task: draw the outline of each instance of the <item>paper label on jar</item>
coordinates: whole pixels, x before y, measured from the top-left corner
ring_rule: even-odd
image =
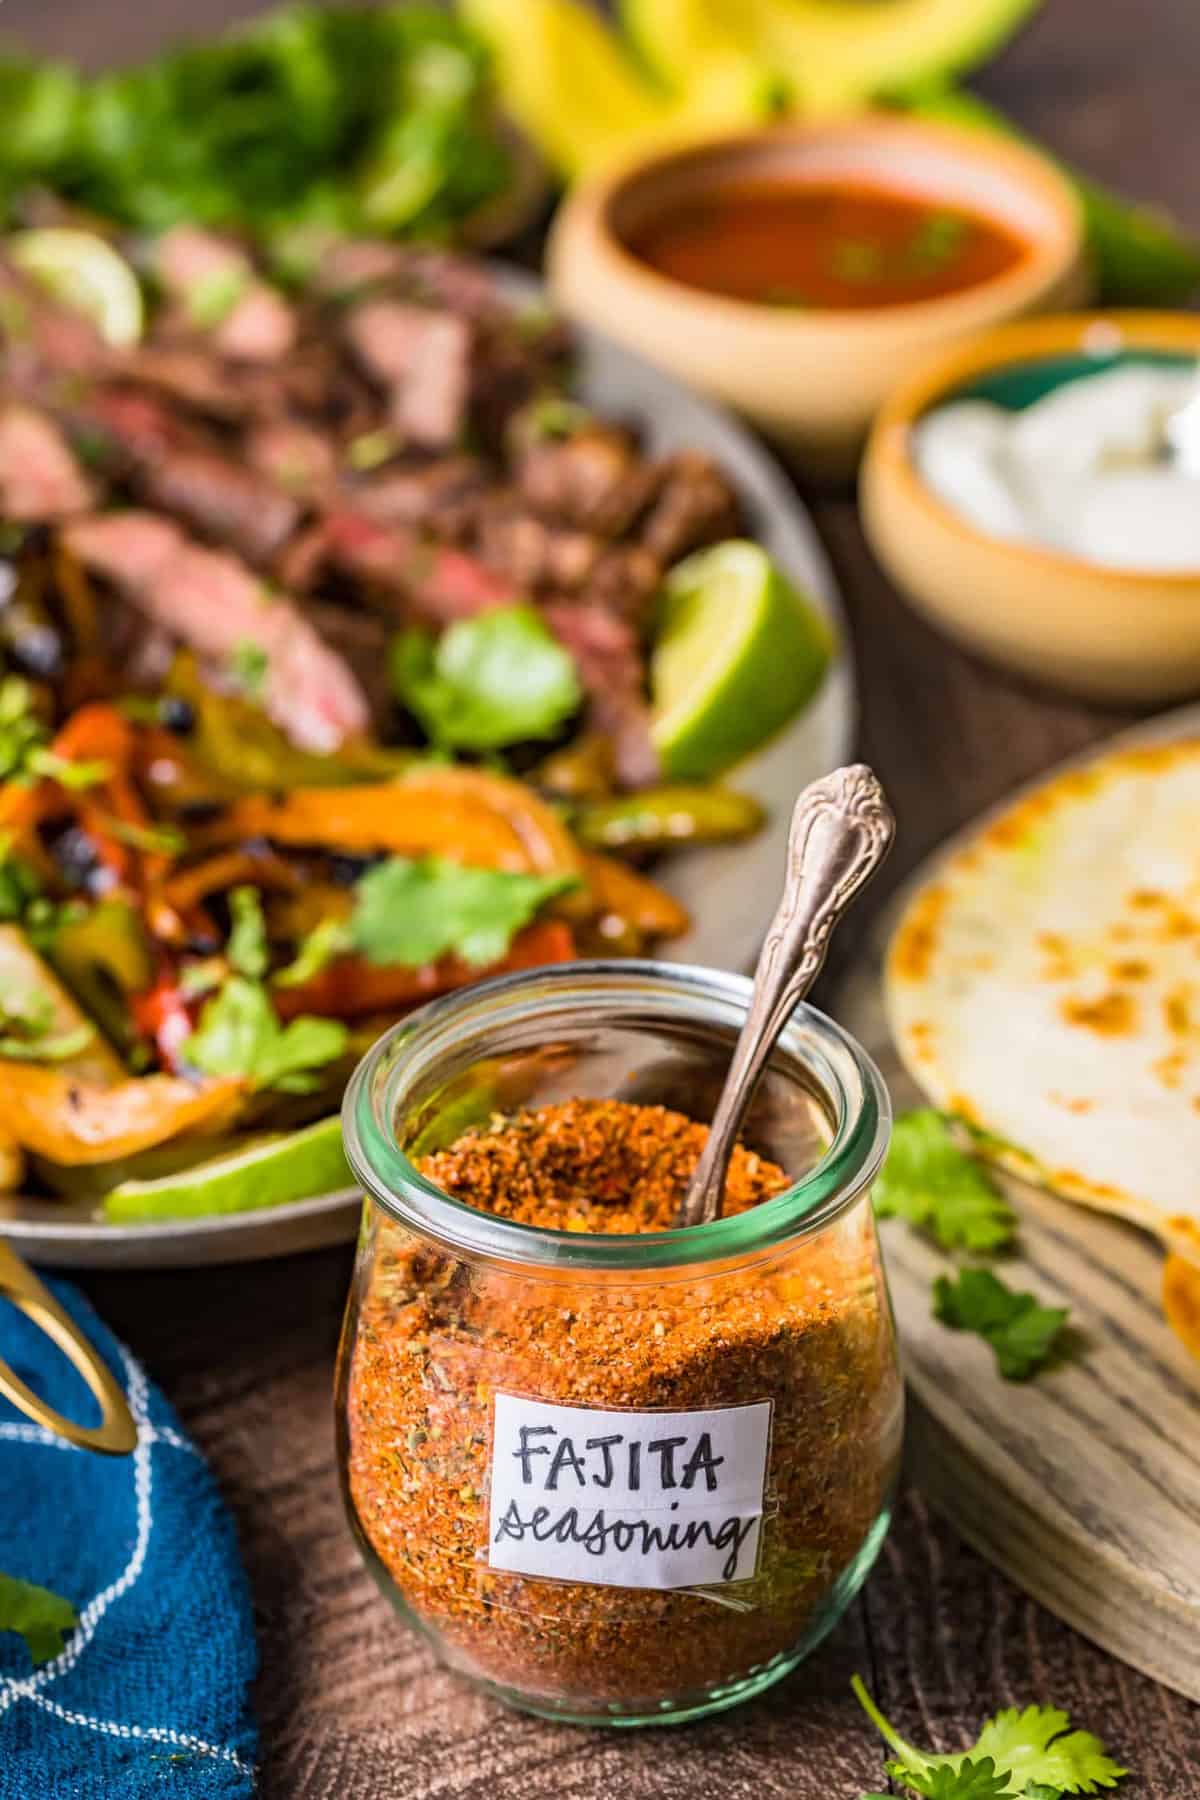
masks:
[[[491,1466],[489,1567],[532,1576],[635,1588],[675,1588],[728,1583],[751,1579],[757,1566],[771,1420],[770,1402],[708,1410],[673,1412],[609,1411],[552,1404],[496,1393]]]

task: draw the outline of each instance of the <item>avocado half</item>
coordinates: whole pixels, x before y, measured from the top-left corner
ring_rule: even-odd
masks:
[[[956,75],[976,66],[1001,46],[1037,8],[1041,0],[620,0],[621,21],[642,62],[669,91],[687,91],[705,66],[745,63],[774,78],[782,96],[791,96],[803,110],[821,111],[848,107]]]

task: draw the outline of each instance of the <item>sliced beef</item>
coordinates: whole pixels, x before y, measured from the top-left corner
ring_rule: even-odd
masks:
[[[144,465],[133,483],[141,497],[188,522],[206,537],[232,546],[254,563],[266,563],[281,547],[298,525],[302,509],[295,499],[254,470],[210,449],[179,447]]]
[[[109,451],[109,474],[117,475],[141,497],[186,521],[203,535],[233,547],[254,562],[266,562],[298,526],[302,510],[296,499],[261,473],[226,452],[213,437],[180,419],[160,396],[120,386],[96,388],[75,403],[67,416],[81,436],[97,429]]]
[[[403,245],[390,241],[371,239],[336,239],[322,252],[312,276],[312,288],[318,294],[334,300],[349,299],[369,288],[404,280],[411,267],[412,252]]]
[[[154,271],[168,296],[176,302],[191,330],[202,331],[222,355],[238,361],[276,363],[286,357],[294,346],[297,328],[294,313],[281,294],[258,275],[249,256],[235,243],[192,225],[177,225],[158,240],[154,252]]]
[[[503,310],[491,275],[481,263],[437,250],[422,249],[381,240],[345,239],[333,242],[323,254],[313,277],[313,289],[330,299],[349,300],[369,290],[386,290],[400,297],[442,307],[469,318],[488,318]]]
[[[244,444],[244,454],[248,463],[282,492],[306,501],[316,502],[328,498],[336,487],[338,476],[338,455],[331,440],[315,426],[293,418],[281,418],[256,425],[247,434]]]
[[[457,538],[472,527],[493,479],[480,461],[473,457],[453,455],[440,457],[420,465],[389,467],[372,476],[355,481],[351,489],[353,507],[382,524],[419,525],[436,535]]]
[[[617,544],[606,547],[593,566],[586,584],[585,596],[591,604],[607,608],[638,629],[644,629],[649,623],[662,577],[662,568],[657,558],[642,545]]]
[[[124,511],[78,519],[64,528],[64,544],[88,567],[108,580],[154,623],[195,650],[201,658],[224,669],[239,646],[249,641],[262,647],[268,660],[262,700],[268,713],[298,746],[331,753],[347,738],[364,732],[370,720],[366,697],[344,660],[326,645],[292,601],[265,588],[261,580],[232,556],[195,545],[172,522],[148,512]]]
[[[737,498],[727,479],[711,458],[699,452],[684,451],[667,458],[662,466],[664,478],[659,495],[640,533],[643,544],[665,566],[694,550],[736,533],[739,523]]]
[[[535,512],[606,537],[621,536],[653,499],[663,481],[662,467],[643,459],[631,434],[617,426],[592,421],[567,437],[534,439],[517,455],[516,478],[525,500]]]
[[[203,415],[231,425],[244,420],[250,411],[248,390],[227,367],[207,349],[149,341],[111,358],[111,373],[137,385],[159,392],[174,402]]]
[[[650,712],[645,690],[645,672],[637,635],[627,623],[600,607],[568,601],[551,601],[542,610],[551,630],[573,657],[588,701],[589,725],[612,741],[617,775],[624,785],[634,788],[649,784],[659,777],[660,769],[650,736]]]
[[[25,523],[52,521],[85,511],[95,504],[95,489],[80,468],[61,430],[51,419],[29,407],[12,402],[0,410],[0,514],[7,520]]]
[[[591,534],[560,525],[548,524],[516,503],[503,501],[488,508],[481,517],[476,543],[481,559],[516,588],[535,594],[546,592],[574,593],[588,583],[604,553],[605,543]]]
[[[381,732],[386,730],[396,709],[388,658],[388,645],[395,626],[385,617],[342,605],[309,600],[302,605],[304,614],[327,646],[339,655],[355,676],[367,699],[374,728]]]
[[[309,590],[319,582],[322,570],[329,567],[363,583],[367,591],[383,596],[393,616],[441,627],[519,598],[510,584],[489,570],[476,558],[401,527],[385,527],[355,511],[344,509],[328,514],[324,520],[290,546],[280,572],[291,587]]]
[[[391,422],[403,441],[438,449],[449,448],[464,428],[470,387],[473,336],[469,321],[455,314],[384,299],[360,302],[348,315],[345,327],[347,338],[355,354],[388,394]]]

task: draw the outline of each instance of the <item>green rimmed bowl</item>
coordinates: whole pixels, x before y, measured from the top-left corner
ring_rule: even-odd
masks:
[[[923,415],[952,399],[983,399],[1017,411],[1067,381],[1125,363],[1188,364],[1200,359],[1200,314],[1146,312],[1068,314],[999,328],[928,362],[888,400],[872,431],[861,476],[861,507],[867,538],[884,569],[918,611],[967,648],[1023,675],[1097,702],[1148,704],[1178,699],[1200,691],[1200,569],[1177,572],[1105,567],[1053,549],[998,539],[965,520],[925,485],[912,458],[912,428]]]

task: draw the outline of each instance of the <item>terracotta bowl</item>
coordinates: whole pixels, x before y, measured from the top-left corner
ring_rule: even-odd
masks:
[[[558,213],[547,253],[552,296],[567,314],[625,343],[694,385],[736,408],[820,470],[849,471],[876,410],[891,389],[934,347],[1013,317],[1079,303],[1087,292],[1083,223],[1077,200],[1064,178],[1035,150],[987,135],[880,114],[831,122],[785,126],[682,146],[635,162],[576,189]],[[864,310],[779,308],[713,296],[666,278],[632,255],[625,243],[664,209],[726,181],[850,177],[992,216],[1027,240],[1028,252],[1015,267],[990,280],[942,298]]]
[[[1102,702],[1162,702],[1200,691],[1200,566],[1195,572],[1165,573],[1092,564],[1063,552],[996,539],[966,521],[925,486],[911,457],[913,423],[932,408],[955,397],[983,398],[1015,408],[1030,403],[1065,380],[1127,360],[1190,361],[1200,358],[1200,316],[1180,313],[1116,312],[1071,315],[1004,327],[932,360],[891,397],[875,422],[861,473],[861,505],[865,529],[878,560],[919,611],[969,648],[1041,682]]]

